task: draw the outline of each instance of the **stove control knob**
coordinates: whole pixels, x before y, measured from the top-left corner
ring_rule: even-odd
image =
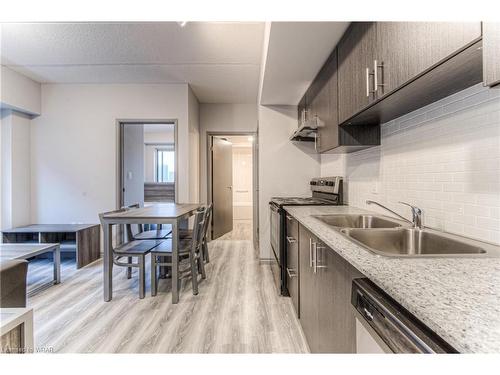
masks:
[[[327,184],[329,186],[334,186],[334,181],[328,181]]]
[[[316,185],[317,184],[316,181],[310,181],[310,185]]]

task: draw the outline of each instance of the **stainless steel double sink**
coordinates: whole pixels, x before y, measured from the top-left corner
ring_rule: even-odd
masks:
[[[415,228],[405,222],[380,215],[360,214],[334,214],[330,215],[317,215],[313,217],[341,232],[351,240],[378,255],[393,257],[450,257],[473,256],[500,256],[500,247],[487,243],[426,228],[421,229]]]

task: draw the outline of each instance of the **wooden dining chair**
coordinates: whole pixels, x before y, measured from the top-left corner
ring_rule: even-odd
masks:
[[[196,211],[193,229],[192,238],[178,241],[179,272],[177,276],[179,280],[189,275],[191,276],[193,294],[198,295],[198,271],[199,269],[203,279],[207,278],[206,277],[202,252],[202,240],[204,235],[203,231],[205,226],[204,221],[206,209]],[[167,239],[151,251],[151,295],[154,296],[157,294],[157,282],[158,284],[157,269],[160,266],[172,267],[172,239]]]
[[[172,231],[171,225],[163,224],[155,224],[156,228],[152,229],[145,230],[144,225],[142,224],[137,224],[137,233],[133,233],[131,224],[126,224],[126,233],[129,240],[161,240],[166,238],[171,235]],[[127,210],[132,209],[140,208],[140,203],[136,203],[131,205],[122,207]]]
[[[131,272],[132,268],[138,268],[139,272],[139,298],[145,298],[145,257],[154,248],[161,244],[162,240],[127,240],[127,241],[115,247],[112,247],[112,260],[115,265],[127,268],[126,272],[127,278],[131,278]],[[100,222],[104,227],[103,217],[107,214],[123,212],[127,211],[126,207],[116,210],[99,214]],[[121,259],[127,257],[127,262],[122,262]],[[135,257],[137,262],[132,262]]]
[[[208,230],[211,220],[213,209],[213,203],[212,203],[206,207],[205,214],[204,223],[205,227],[203,230],[204,235],[203,240],[203,248],[202,252],[203,256],[204,263],[209,263],[208,241]],[[179,237],[182,239],[188,239],[192,238],[192,229],[181,229],[179,232]]]

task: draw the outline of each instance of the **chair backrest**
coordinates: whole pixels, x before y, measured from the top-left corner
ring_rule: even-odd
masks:
[[[192,248],[191,250],[193,255],[200,250],[203,242],[203,234],[206,212],[206,207],[197,211],[195,215],[193,227],[192,242]]]
[[[206,208],[205,213],[204,223],[203,232],[203,236],[202,240],[207,242],[207,238],[208,228],[210,224],[213,207],[213,203],[212,203]]]
[[[132,240],[134,236],[132,230],[132,228],[130,224],[127,224],[126,227],[126,231],[128,240]],[[140,203],[136,203],[126,206],[122,206],[121,208],[125,210],[135,209],[140,208]],[[137,224],[137,233],[141,233],[145,230],[144,229],[142,224]]]

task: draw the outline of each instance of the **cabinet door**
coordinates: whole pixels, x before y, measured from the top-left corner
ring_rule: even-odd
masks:
[[[300,276],[299,280],[300,310],[300,322],[311,352],[318,352],[318,329],[317,286],[317,281],[312,269],[312,249],[311,244],[315,241],[315,237],[301,225],[299,225],[299,258]]]
[[[367,76],[367,68],[371,73],[373,66],[376,38],[376,27],[374,22],[353,22],[340,42],[338,48],[338,84],[339,116],[339,123],[342,123],[368,105],[374,98],[371,92],[373,89],[371,76]]]
[[[485,85],[490,86],[500,85],[500,22],[483,22],[483,80]]]
[[[317,147],[319,152],[325,152],[339,145],[338,113],[338,85],[337,62],[337,50],[335,50],[327,62],[328,66],[327,71],[328,72],[327,81],[323,90],[325,93],[325,100],[327,103],[325,104],[323,118],[320,117],[323,122],[323,127],[320,128],[318,134]]]
[[[349,263],[331,249],[323,245],[318,248],[318,268],[319,282],[321,286],[320,290],[319,305],[319,330],[322,334],[319,338],[319,351],[325,353],[355,353],[355,319],[351,307],[351,291],[352,279],[361,276]]]
[[[299,248],[298,250],[299,243],[298,222],[287,213],[286,216],[286,230],[287,268],[286,270],[287,274],[287,283],[288,289],[296,314],[300,317],[299,304],[299,277],[300,273],[299,264]]]
[[[374,87],[379,98],[400,86],[464,47],[481,37],[481,22],[377,22],[376,27],[377,36],[375,58],[379,66],[376,71],[376,80],[381,86]]]

